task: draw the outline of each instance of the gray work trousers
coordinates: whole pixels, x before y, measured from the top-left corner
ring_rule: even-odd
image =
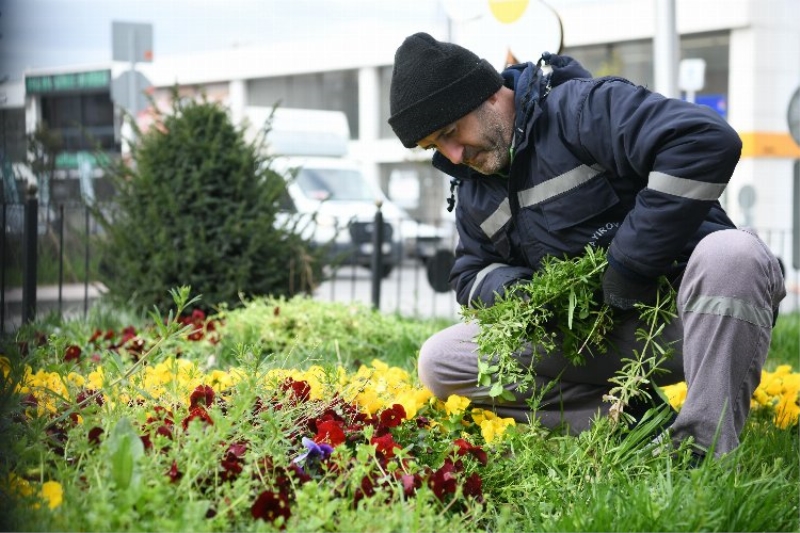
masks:
[[[707,450],[713,445],[716,456],[738,447],[740,435],[749,412],[752,394],[758,385],[771,338],[774,312],[786,294],[782,272],[776,257],[756,235],[747,230],[733,229],[714,232],[700,241],[688,262],[677,296],[678,317],[666,327],[660,340],[673,343],[675,354],[662,366],[667,372],[658,374],[652,379],[658,386],[686,381],[688,388],[686,399],[669,432],[678,441],[692,435],[696,444]],[[611,347],[607,353],[587,358],[586,365],[573,366],[559,353],[541,353],[533,367],[537,390],[546,390],[535,413],[531,412],[526,401],[530,394],[517,394],[517,402],[495,403],[488,393],[488,387],[477,386],[477,346],[474,340],[479,330],[478,324],[470,322],[458,323],[431,336],[420,348],[418,367],[420,381],[440,399],[456,394],[469,398],[473,404],[493,409],[498,415],[526,422],[534,415],[547,427],[567,426],[573,434],[589,428],[594,418],[607,414],[610,404],[602,399],[612,386],[608,380],[623,367],[622,359],[633,357],[633,350],[641,347],[634,334],[639,323],[638,312],[633,311],[607,336]],[[522,365],[529,366],[532,352],[530,347],[518,356]]]

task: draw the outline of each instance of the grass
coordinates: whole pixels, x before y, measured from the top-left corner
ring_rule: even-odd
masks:
[[[550,433],[535,424],[507,427],[501,437],[488,439],[478,413],[448,411],[441,403],[420,400],[417,416],[389,430],[382,426],[352,433],[317,470],[305,463],[312,480],[302,483],[292,476],[290,517],[273,520],[253,519],[255,497],[276,483],[278,469],[264,475],[265,460],[287,468],[302,449],[299,436],[321,436],[320,425],[343,411],[331,391],[356,391],[361,402],[372,393],[389,395],[375,414],[419,388],[415,371],[417,349],[429,334],[448,324],[441,320],[412,320],[376,313],[365,306],[323,303],[299,297],[292,300],[254,300],[238,310],[221,310],[215,326],[202,330],[202,339],[188,341],[187,331],[168,330],[151,317],[96,307],[87,321],[46,320],[20,332],[18,341],[28,341],[26,358],[18,359],[18,342],[4,348],[11,365],[2,394],[0,477],[12,473],[31,487],[28,496],[2,491],[3,515],[2,530],[38,531],[89,530],[143,531],[475,531],[799,531],[800,442],[797,423],[784,430],[776,426],[768,408],[752,412],[737,451],[690,469],[686,452],[652,454],[646,447],[652,429],[664,415],[657,413],[629,432],[602,419],[578,437]],[[97,367],[98,358],[109,378],[122,378],[114,388],[108,387],[105,405],[81,409],[81,424],[66,423],[76,403],[74,387],[50,396],[59,407],[51,414],[33,417],[10,385],[19,382],[25,365],[66,377],[71,371],[86,377]],[[202,379],[230,379],[234,369],[242,370],[237,381],[217,386],[217,400],[207,408],[214,425],[191,423],[181,432],[178,412],[186,408],[184,382],[190,389]],[[789,364],[797,371],[800,340],[800,314],[780,316],[765,369]],[[290,370],[294,377],[309,379],[322,397],[293,405],[285,399],[257,412],[252,409],[280,389],[266,377]],[[454,441],[462,437],[488,454],[484,465],[467,454],[451,474],[453,492],[443,491],[433,474],[443,472]],[[150,425],[157,404],[174,412],[175,424],[171,439],[154,434],[151,450],[139,451],[138,439]],[[144,351],[112,347],[120,337],[101,343],[91,340],[97,330],[117,333],[133,325]],[[51,510],[38,496],[38,488],[53,479],[63,490],[63,502]],[[399,446],[390,459],[372,439],[372,430],[388,433]],[[151,379],[162,365],[172,365],[183,378],[154,384]],[[397,480],[400,472],[424,480],[409,497]],[[240,458],[225,454],[227,444],[246,441],[248,451]],[[466,479],[473,474],[481,478],[480,498],[469,495]],[[93,445],[86,436],[93,425],[103,429],[101,444]],[[63,361],[71,346],[81,347],[80,361]],[[137,359],[147,363],[124,378]],[[439,424],[433,427],[419,421],[422,416]],[[166,475],[175,464],[182,476]],[[232,476],[231,461],[243,469]],[[375,358],[389,366],[370,366]]]

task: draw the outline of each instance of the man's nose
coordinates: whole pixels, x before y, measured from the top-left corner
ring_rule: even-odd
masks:
[[[441,142],[438,148],[443,155],[454,164],[462,164],[465,150],[463,145],[459,143],[447,140],[449,141]]]

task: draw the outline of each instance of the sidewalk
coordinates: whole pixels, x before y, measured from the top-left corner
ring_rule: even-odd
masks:
[[[106,287],[100,283],[94,282],[87,285],[82,284],[54,285],[38,285],[36,292],[36,319],[45,318],[51,311],[60,311],[64,317],[73,317],[82,316],[101,295],[106,291]],[[13,332],[22,325],[22,287],[7,289],[3,295],[2,332]]]

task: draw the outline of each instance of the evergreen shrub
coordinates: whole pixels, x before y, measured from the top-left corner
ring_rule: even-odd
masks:
[[[267,132],[251,143],[246,140],[243,126],[234,126],[225,107],[204,97],[199,100],[181,99],[174,90],[172,109],[168,113],[156,112],[156,122],[145,132],[137,128],[130,159],[110,163],[106,169],[117,191],[113,209],[96,210],[105,232],[98,245],[101,255],[100,279],[108,288],[110,298],[144,309],[157,308],[164,312],[173,304],[169,291],[178,286],[190,286],[194,294],[202,295],[199,306],[207,311],[222,305],[237,307],[242,299],[257,296],[287,296],[310,292],[322,277],[321,250],[314,251],[292,217],[286,218],[279,215],[280,200],[286,192],[286,178],[271,168],[272,158],[264,154]]]

